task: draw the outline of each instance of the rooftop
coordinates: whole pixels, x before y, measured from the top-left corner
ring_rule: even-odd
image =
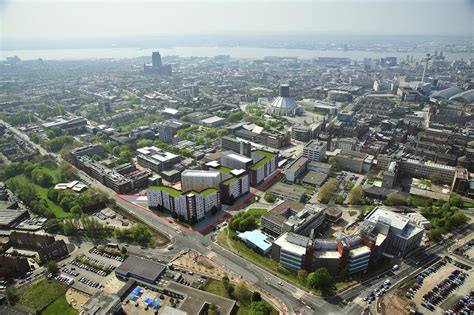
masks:
[[[238,234],[238,238],[245,240],[253,244],[264,252],[265,252],[271,247],[271,243],[268,240],[268,236],[258,230],[254,230],[252,231],[248,231],[241,233]]]
[[[165,192],[172,196],[177,197],[181,195],[181,191],[178,190],[171,187],[165,186],[151,186],[147,189],[154,190],[160,190]]]
[[[116,268],[116,273],[127,277],[134,276],[145,279],[151,282],[155,282],[162,273],[166,269],[166,265],[158,263],[132,255],[127,258],[120,266]]]
[[[263,155],[263,158],[258,161],[258,162],[254,164],[249,168],[252,170],[257,170],[258,168],[266,163],[275,157],[276,157],[276,154],[266,151],[261,150],[257,150],[253,152],[260,155]]]

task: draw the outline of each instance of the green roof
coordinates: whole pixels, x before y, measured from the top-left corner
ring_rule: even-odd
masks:
[[[261,160],[254,164],[249,168],[252,170],[256,170],[261,166],[263,165],[276,156],[276,154],[266,151],[260,150],[256,150],[255,153],[265,156]]]
[[[221,173],[230,174],[233,169],[222,165],[220,166],[219,166],[217,170],[221,172]]]
[[[228,185],[244,177],[245,175],[242,176],[234,177],[228,179],[223,182],[222,183],[222,184],[227,185]]]
[[[149,189],[152,190],[161,190],[175,197],[177,197],[181,195],[181,191],[178,190],[171,187],[163,186],[150,186]]]
[[[202,196],[205,197],[209,196],[209,195],[218,191],[217,189],[213,188],[208,188],[202,191],[201,192]]]

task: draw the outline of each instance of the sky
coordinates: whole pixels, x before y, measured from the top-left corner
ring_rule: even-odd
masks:
[[[474,35],[474,0],[357,0],[271,1],[225,1],[190,0],[158,1],[139,0],[133,1],[88,0],[82,1],[0,0],[0,29],[1,42],[11,41],[78,39],[165,34],[230,33],[273,32],[292,32],[388,34]]]

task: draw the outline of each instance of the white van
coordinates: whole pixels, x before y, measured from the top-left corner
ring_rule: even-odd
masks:
[[[398,270],[399,268],[399,264],[398,266],[397,264],[393,266],[392,269],[394,271]]]

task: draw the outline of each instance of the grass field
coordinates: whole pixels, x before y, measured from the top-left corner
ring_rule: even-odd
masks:
[[[59,315],[57,314],[66,315],[73,315],[78,314],[78,311],[73,308],[68,304],[64,295],[57,299],[41,312],[41,315]]]
[[[26,306],[37,310],[41,309],[64,294],[67,288],[57,282],[53,280],[44,279],[39,281],[32,283],[28,286],[20,293],[19,298],[19,303]]]
[[[48,191],[49,190],[45,188],[31,182],[31,180],[24,175],[19,175],[15,177],[13,177],[32,186],[41,198],[45,200],[47,202],[48,206],[57,218],[69,217],[72,216],[72,213],[65,212],[61,207],[52,201],[48,199],[47,195]]]

